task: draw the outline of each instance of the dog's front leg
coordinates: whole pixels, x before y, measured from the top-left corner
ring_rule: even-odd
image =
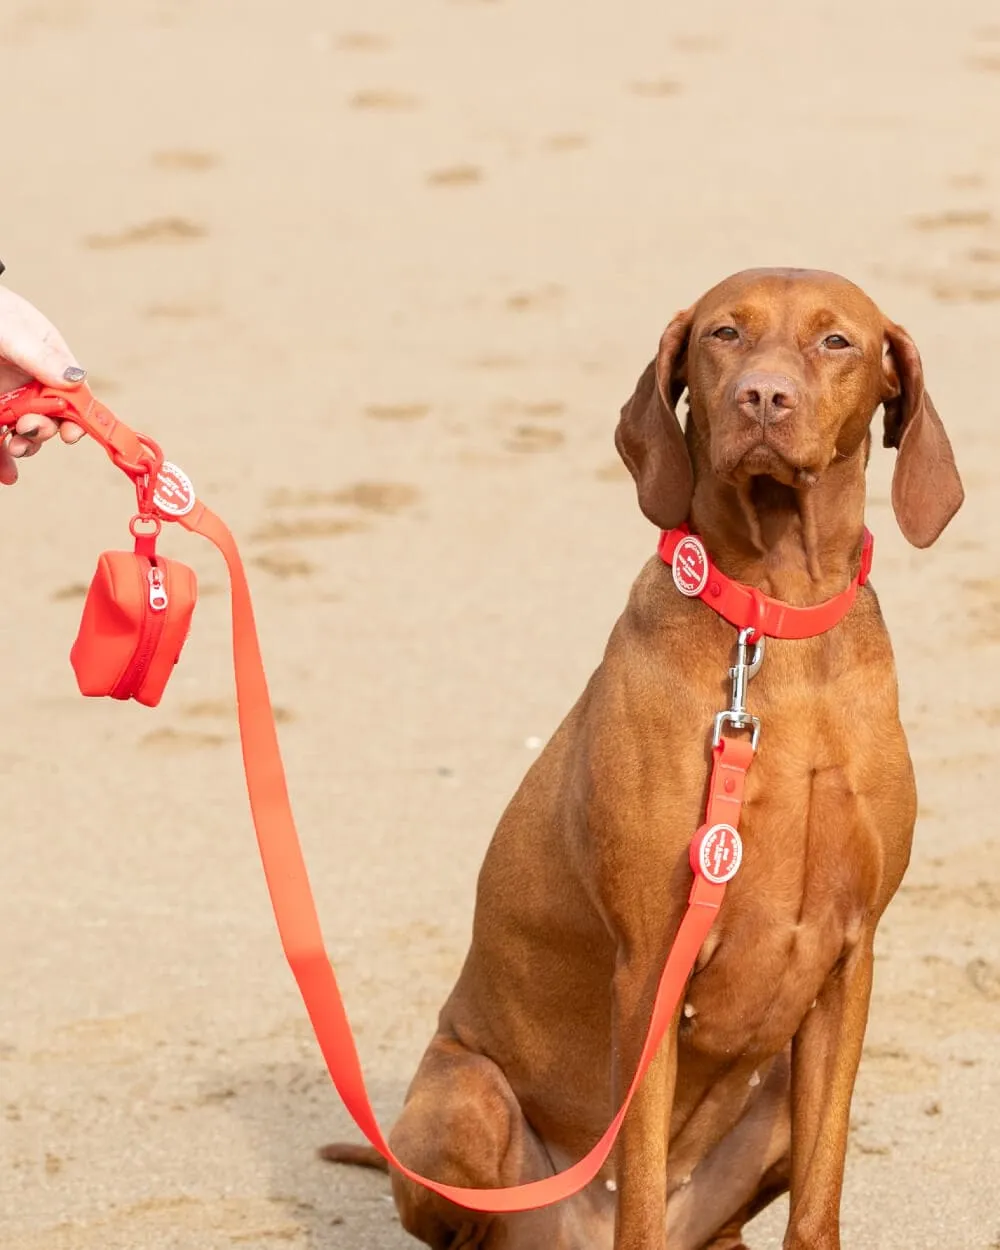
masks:
[[[637,1092],[621,1129],[616,1158],[617,1197],[614,1250],[666,1250],[666,1163],[668,1130],[677,1072],[677,1026],[679,1015],[675,1015],[671,1028]],[[619,1106],[633,1077],[647,1031],[659,971],[654,954],[632,950],[627,957],[620,952],[613,985],[613,1085],[615,1106]]]
[[[840,1205],[849,1128],[850,1107],[866,1028],[872,984],[874,932],[866,932],[828,979],[815,1004],[800,1027],[792,1046],[792,1146],[790,1212],[784,1250],[840,1250]]]

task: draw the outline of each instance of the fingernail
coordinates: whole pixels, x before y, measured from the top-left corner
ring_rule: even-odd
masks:
[[[78,383],[83,381],[87,375],[85,369],[77,366],[70,366],[65,369],[63,376],[66,381],[73,383]]]

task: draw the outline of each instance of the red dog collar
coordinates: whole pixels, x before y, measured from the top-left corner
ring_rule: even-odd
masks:
[[[860,570],[846,590],[821,604],[809,607],[797,607],[766,595],[758,589],[734,581],[721,572],[710,559],[701,539],[684,527],[662,532],[658,547],[659,557],[672,568],[674,584],[686,597],[699,598],[720,615],[740,630],[753,629],[754,633],[748,641],[754,641],[762,636],[786,639],[802,639],[817,636],[832,628],[848,613],[856,600],[858,588],[866,583],[872,566],[873,538],[867,527],[864,531]]]

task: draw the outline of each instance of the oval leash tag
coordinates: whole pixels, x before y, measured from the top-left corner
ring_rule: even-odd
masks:
[[[709,562],[705,548],[699,538],[690,535],[683,538],[678,544],[674,552],[672,563],[673,580],[678,590],[687,597],[698,597],[706,586],[709,575]]]
[[[706,829],[697,837],[692,847],[692,868],[710,882],[719,885],[728,883],[738,872],[742,862],[743,852],[742,840],[737,830],[728,824],[720,823]]]
[[[171,462],[164,461],[159,471],[152,498],[154,506],[166,517],[177,518],[185,516],[193,509],[196,499],[192,482],[180,468]]]

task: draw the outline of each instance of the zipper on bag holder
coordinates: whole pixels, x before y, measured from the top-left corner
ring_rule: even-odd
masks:
[[[169,602],[163,571],[151,558],[145,578],[145,594],[143,600],[143,617],[135,653],[112,694],[113,698],[126,699],[134,696],[144,680],[156,650],[164,624],[164,614]]]

